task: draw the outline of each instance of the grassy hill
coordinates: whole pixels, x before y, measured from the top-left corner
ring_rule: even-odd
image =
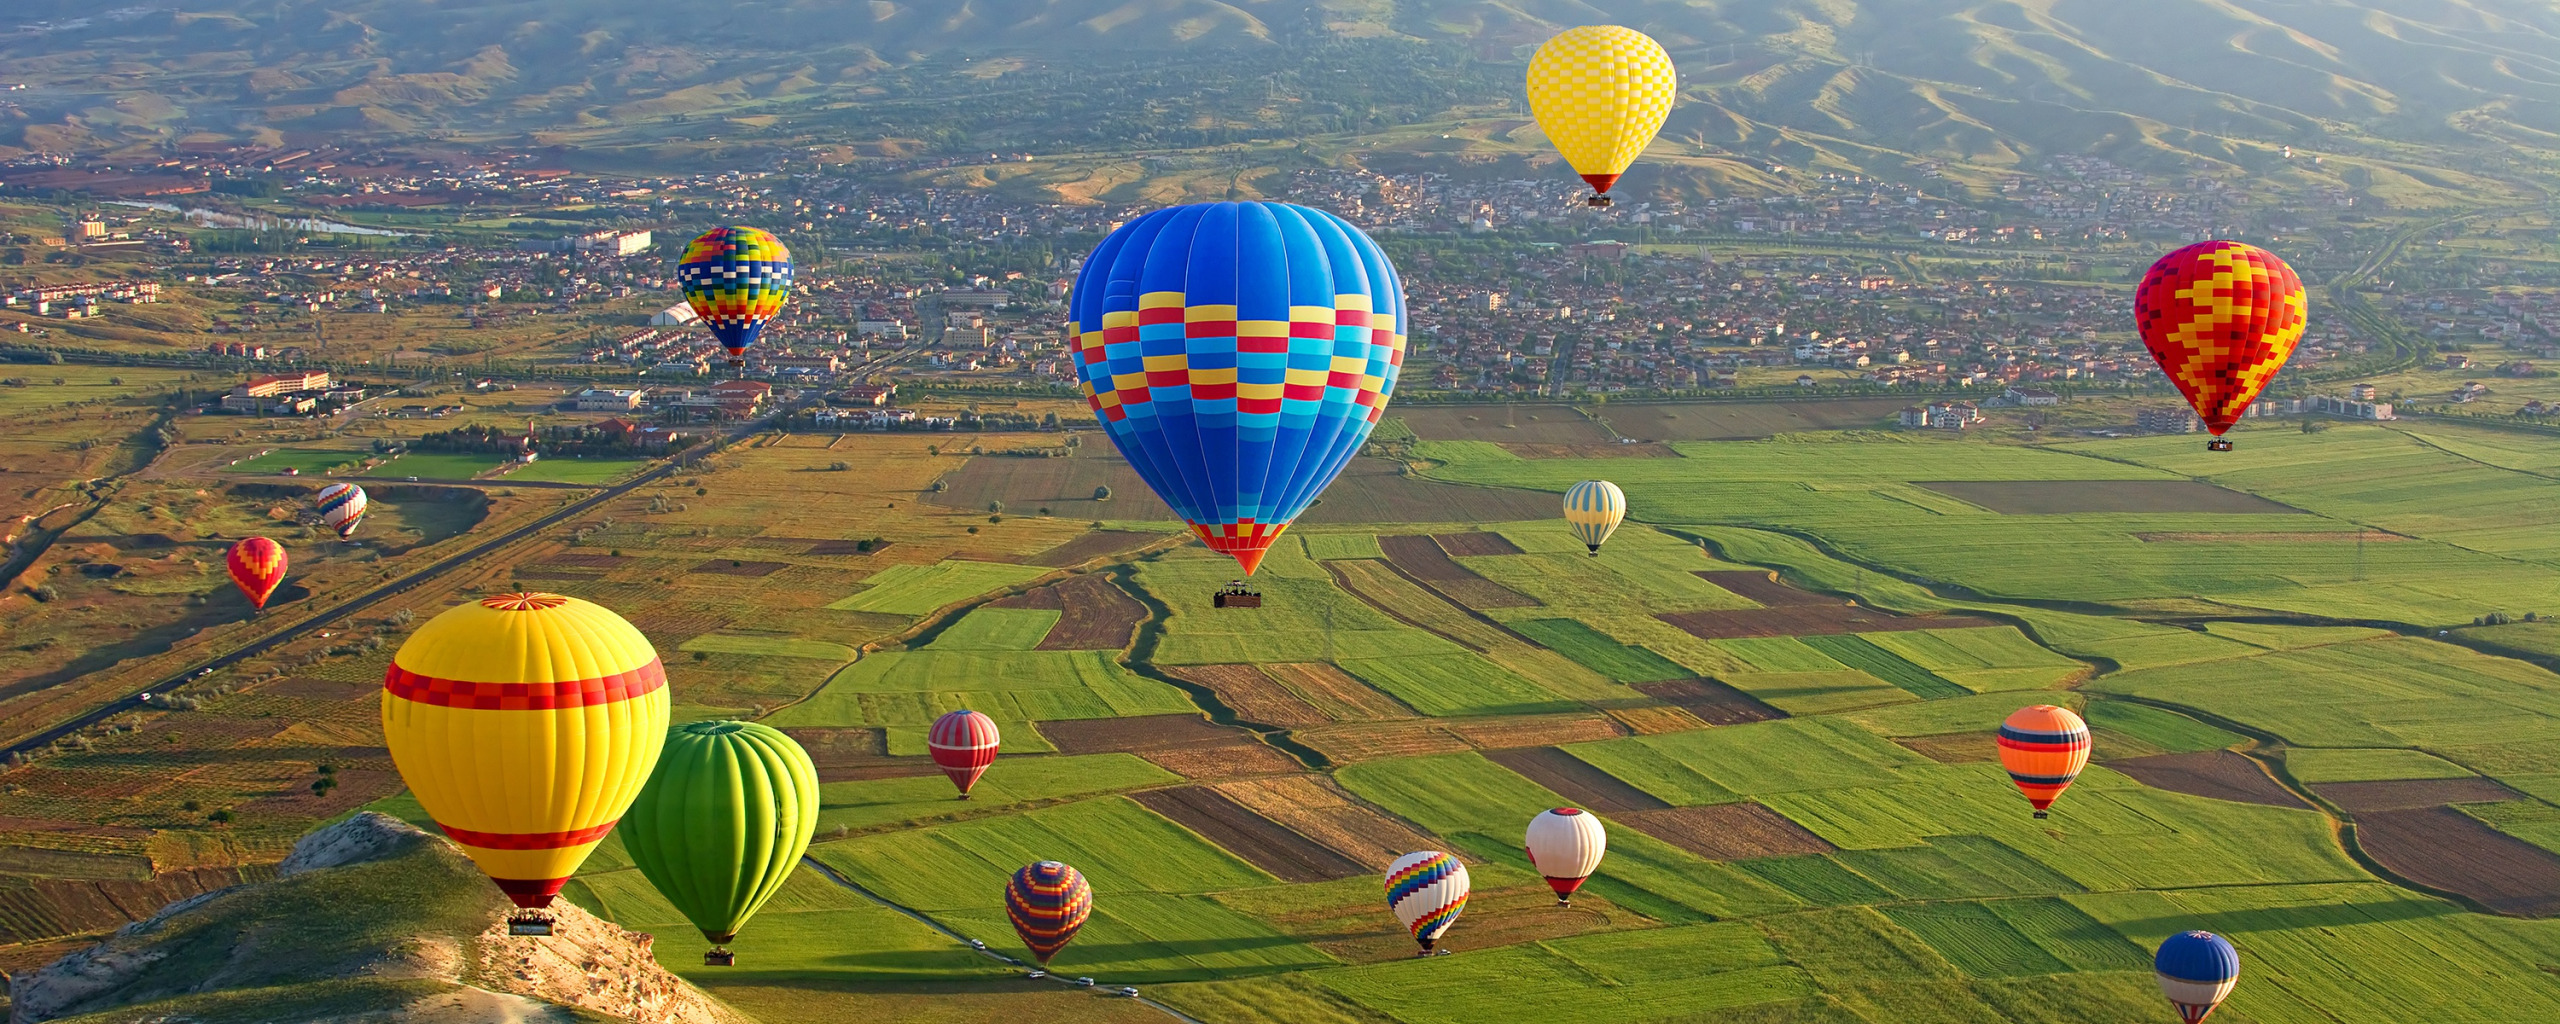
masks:
[[[1540,153],[1544,140],[1518,128],[1518,79],[1528,48],[1563,25],[1614,20],[1653,32],[1679,59],[1687,91],[1655,153],[1677,179],[1727,182],[1741,173],[1717,157],[1896,174],[1921,161],[1992,173],[2046,154],[2091,152],[2134,165],[2273,168],[2282,144],[2360,157],[2340,175],[2412,174],[2434,188],[2482,189],[2462,173],[2516,172],[2560,143],[2560,11],[2531,0],[2367,0],[2286,5],[2202,0],[2123,5],[2074,0],[1779,2],[1352,0],[992,0],[964,5],[776,0],[729,5],[713,20],[693,9],[597,3],[194,0],[172,9],[101,14],[66,0],[30,0],[17,13],[30,27],[0,42],[0,58],[34,88],[14,95],[16,127],[0,126],[0,143],[26,150],[155,152],[180,142],[482,139],[628,151],[627,159],[731,164],[818,144],[857,144],[872,155],[1019,149],[1047,154],[1274,145],[1303,163],[1373,147],[1462,166]]]

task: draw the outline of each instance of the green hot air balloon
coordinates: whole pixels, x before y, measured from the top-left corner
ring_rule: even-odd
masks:
[[[642,874],[716,946],[706,954],[706,964],[729,965],[734,957],[724,946],[756,911],[782,888],[809,845],[815,830],[819,798],[816,768],[804,749],[784,733],[757,723],[701,720],[671,728],[656,769],[618,826],[625,845]]]

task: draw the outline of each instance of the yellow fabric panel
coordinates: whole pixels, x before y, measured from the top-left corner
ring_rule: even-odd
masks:
[[[509,611],[492,606],[494,600],[470,601],[443,612],[419,628],[396,653],[394,662],[412,673],[439,679],[487,683],[554,682],[601,678],[640,669],[658,656],[644,635],[620,617],[596,604],[572,598],[560,598],[556,606]]]
[[[1139,302],[1139,309],[1178,308],[1186,306],[1187,293],[1180,291],[1156,291],[1141,294]]]
[[[1238,307],[1232,304],[1206,304],[1185,306],[1185,322],[1207,322],[1230,321],[1237,319]]]
[[[1289,325],[1287,321],[1253,320],[1240,320],[1237,325],[1237,337],[1242,338],[1282,338],[1288,336]]]
[[[472,831],[499,833],[553,833],[593,827],[618,819],[655,768],[669,720],[669,693],[664,687],[636,698],[560,710],[508,711],[445,707],[408,700],[384,693],[381,699],[386,740],[399,771],[422,806],[437,822]]]
[[[1677,92],[1676,67],[1659,44],[1644,33],[1618,26],[1584,26],[1565,30],[1541,46],[1530,63],[1526,86],[1534,118],[1556,148],[1578,174],[1620,174],[1644,151],[1663,125]]]

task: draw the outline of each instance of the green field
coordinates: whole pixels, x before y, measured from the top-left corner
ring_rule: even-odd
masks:
[[[417,477],[423,480],[470,480],[505,463],[506,457],[492,454],[468,453],[434,453],[418,452],[398,456],[374,468],[370,475],[389,477]]]
[[[866,579],[862,591],[826,606],[834,610],[921,616],[997,588],[1026,582],[1046,573],[1038,568],[1003,563],[954,560],[928,565],[895,564]]]
[[[615,459],[546,458],[506,474],[504,479],[509,481],[593,484],[607,484],[636,472],[650,464],[650,460],[633,458]]]
[[[290,469],[305,474],[319,474],[342,467],[356,465],[369,456],[365,453],[351,450],[282,448],[244,459],[226,470],[230,472],[257,474],[278,474]]]

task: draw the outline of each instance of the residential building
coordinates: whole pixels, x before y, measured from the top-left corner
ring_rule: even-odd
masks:
[[[576,409],[583,411],[628,411],[637,410],[647,395],[646,389],[613,389],[589,388],[571,395]]]
[[[661,327],[689,325],[699,318],[689,304],[680,303],[669,307],[652,316],[649,322],[651,326]]]
[[[2192,410],[2184,407],[2162,407],[2143,407],[2136,412],[2136,430],[2145,433],[2193,433],[2202,428],[2201,421]]]

